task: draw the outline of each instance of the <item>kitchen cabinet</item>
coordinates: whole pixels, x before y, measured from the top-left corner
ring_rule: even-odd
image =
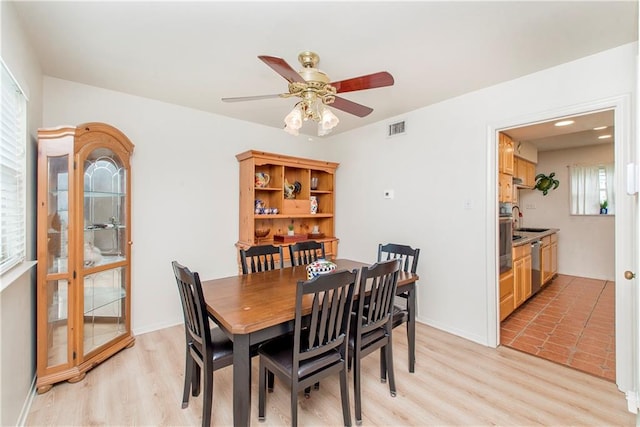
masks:
[[[513,260],[514,282],[514,305],[516,309],[519,306],[531,296],[532,289],[531,284],[531,270],[532,266],[531,247],[529,244],[524,244],[513,248]]]
[[[514,175],[514,141],[507,135],[503,133],[499,133],[499,172],[510,175]]]
[[[535,169],[536,165],[534,163],[522,158],[514,157],[514,177],[520,179],[521,183],[517,184],[518,187],[529,188],[533,188],[535,185]]]
[[[77,126],[38,130],[37,237],[37,379],[36,386],[38,394],[46,392],[56,383],[62,381],[77,382],[84,378],[87,371],[111,356],[134,343],[131,328],[131,188],[130,159],[134,146],[124,134],[112,126],[102,123],[88,123]]]
[[[500,321],[504,320],[507,316],[513,312],[515,308],[514,299],[514,270],[512,269],[505,272],[500,275],[500,298],[499,302],[500,308]]]
[[[300,240],[314,240],[324,242],[327,258],[337,257],[338,240],[335,236],[335,173],[339,163],[250,150],[236,155],[239,165],[239,237],[236,246],[245,249],[254,245],[271,244],[285,246]],[[256,230],[269,231],[266,235],[256,236]],[[288,236],[288,226],[293,226],[294,236]],[[284,247],[284,258],[288,261],[289,251]],[[294,191],[290,191],[296,181],[299,187]]]
[[[498,184],[499,182],[499,189],[498,193],[499,198],[499,202],[512,202],[513,198],[513,191],[512,176],[504,173],[499,173]]]

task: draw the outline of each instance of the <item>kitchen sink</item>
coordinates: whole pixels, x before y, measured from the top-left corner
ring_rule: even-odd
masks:
[[[518,235],[512,235],[512,241],[518,240],[524,238],[524,236]]]
[[[542,228],[520,228],[515,231],[526,232],[545,232],[549,230],[550,229]]]

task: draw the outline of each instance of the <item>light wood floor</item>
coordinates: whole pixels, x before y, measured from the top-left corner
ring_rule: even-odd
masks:
[[[506,347],[491,349],[418,323],[417,328],[417,365],[415,374],[407,373],[406,336],[402,327],[394,331],[394,358],[398,395],[392,399],[387,386],[378,380],[378,354],[365,358],[363,365],[363,426],[424,426],[428,425],[471,426],[490,425],[513,426],[635,426],[635,416],[627,411],[625,397],[613,383]],[[202,397],[191,398],[188,409],[181,409],[184,363],[184,331],[181,325],[135,337],[135,346],[121,352],[89,372],[84,380],[76,384],[64,383],[55,386],[47,393],[35,397],[25,425],[65,425],[112,425],[195,426],[201,423]],[[305,426],[342,426],[338,379],[323,380],[320,391],[313,391],[310,399],[299,398],[299,424]],[[251,424],[258,427],[290,425],[288,388],[277,382],[274,392],[268,395],[266,421],[260,424],[257,419],[257,361],[254,357]],[[232,426],[232,366],[215,373],[213,416],[212,426]],[[353,417],[352,385],[350,397]]]

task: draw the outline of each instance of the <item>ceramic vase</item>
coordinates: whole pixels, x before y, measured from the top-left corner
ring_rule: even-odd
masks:
[[[315,196],[311,196],[310,199],[310,213],[312,214],[316,214],[318,210],[318,206],[317,197]]]

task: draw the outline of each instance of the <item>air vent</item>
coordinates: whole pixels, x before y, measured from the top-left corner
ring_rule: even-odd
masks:
[[[388,129],[388,137],[394,136],[401,135],[406,133],[406,128],[405,121],[401,121],[395,123],[389,124]]]

